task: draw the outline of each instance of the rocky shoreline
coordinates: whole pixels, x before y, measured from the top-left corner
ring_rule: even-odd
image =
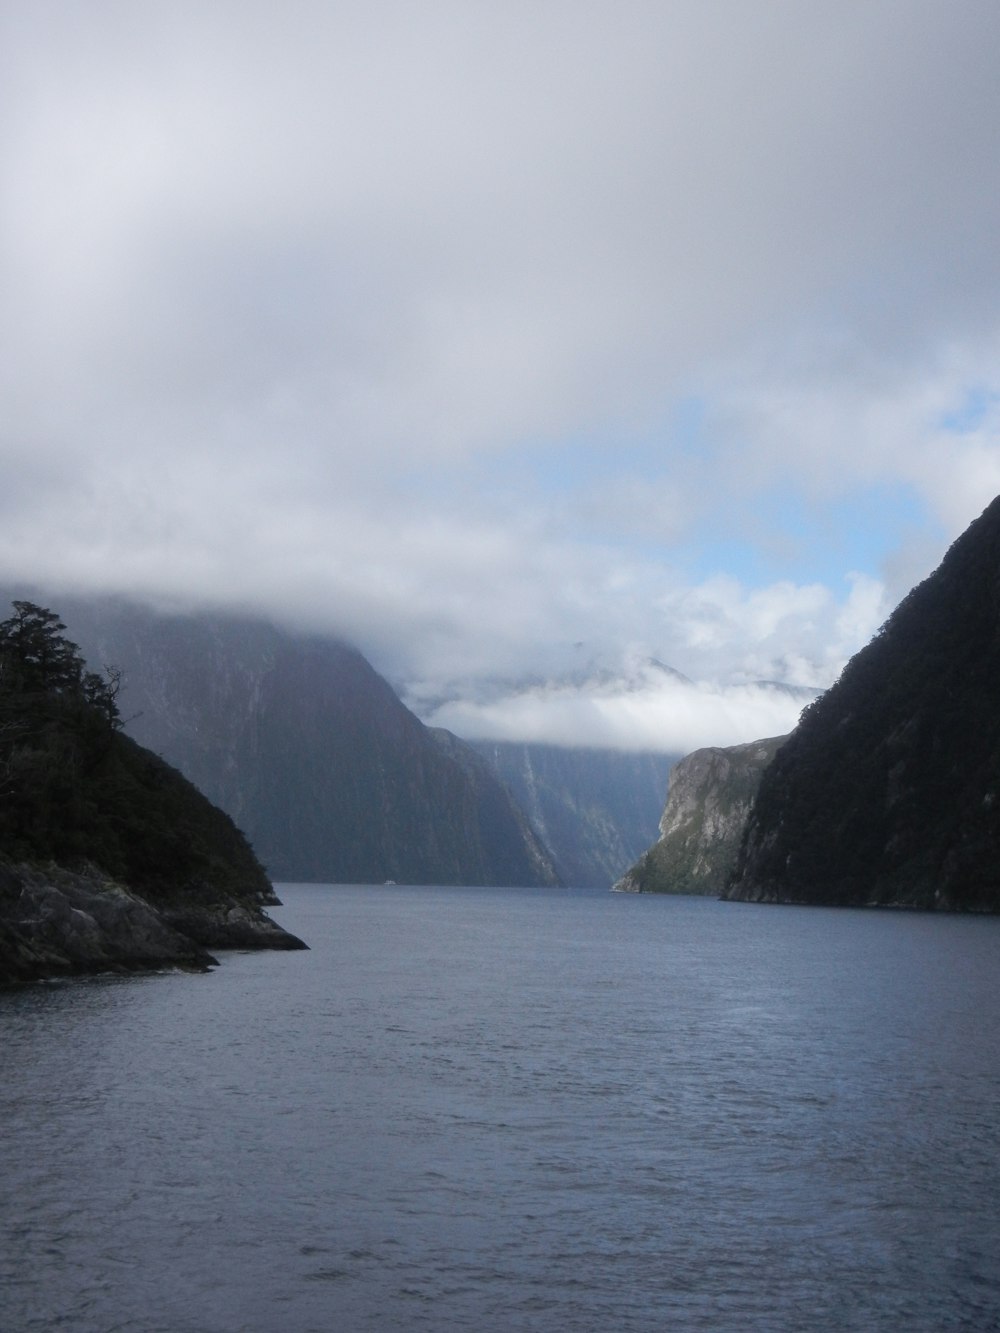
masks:
[[[58,866],[0,863],[0,987],[12,988],[45,979],[111,972],[125,973],[173,968],[203,972],[218,964],[210,949],[304,949],[308,946],[275,923],[255,902],[226,898],[197,902],[187,892],[154,907],[142,896],[91,866],[74,872]]]

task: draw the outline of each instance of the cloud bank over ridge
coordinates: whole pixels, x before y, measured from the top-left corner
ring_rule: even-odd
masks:
[[[484,689],[460,691],[457,696],[426,708],[418,697],[409,700],[431,725],[442,726],[468,738],[508,742],[530,741],[541,744],[683,754],[705,746],[729,746],[748,740],[785,734],[793,729],[803,708],[817,693],[809,688],[758,682],[721,685],[695,682],[655,662],[635,663],[624,673],[606,672],[532,684],[506,685],[495,681]]]
[[[0,29],[0,578],[255,610],[352,637],[382,669],[419,692],[423,682],[568,670],[582,642],[601,661],[645,652],[722,691],[757,678],[823,686],[1000,488],[1000,168],[992,139],[1000,116],[1000,11],[993,3],[884,0],[824,8],[793,3],[453,3],[133,5],[8,4]]]

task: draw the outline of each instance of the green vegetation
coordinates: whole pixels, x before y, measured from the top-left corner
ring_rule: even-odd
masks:
[[[176,771],[122,734],[117,699],[122,676],[113,669],[101,675],[87,669],[77,646],[63,636],[64,625],[53,612],[29,602],[16,601],[13,616],[0,623],[0,986],[20,985],[45,977],[170,966],[203,969],[215,963],[207,948],[305,948],[266,916],[260,905],[277,902],[265,873],[235,825]]]
[[[263,899],[270,895],[269,883],[241,834],[227,817],[210,805],[179,773],[123,735],[117,703],[120,675],[112,669],[103,676],[87,669],[75,644],[63,636],[64,625],[53,612],[26,601],[16,601],[12,617],[0,623],[0,854],[10,862],[52,862],[73,868],[91,864],[143,893],[178,894],[207,884]]]

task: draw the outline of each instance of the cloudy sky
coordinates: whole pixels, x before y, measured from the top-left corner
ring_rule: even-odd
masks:
[[[1000,488],[1000,6],[993,0],[420,0],[239,0],[0,0],[0,578],[258,610],[351,637],[424,711],[470,730],[660,744],[745,739],[792,725],[798,703],[752,680],[823,686]],[[599,666],[629,682],[592,689],[566,682]],[[690,676],[696,693],[647,668],[651,656]],[[511,691],[501,680],[560,680]]]

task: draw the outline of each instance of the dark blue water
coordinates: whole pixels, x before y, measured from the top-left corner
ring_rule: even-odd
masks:
[[[195,1333],[393,1330],[921,1330],[1000,1329],[1000,920],[782,908],[603,894],[442,889],[286,887],[279,918],[314,945],[308,954],[228,955],[217,973],[63,984],[0,997],[0,1329]]]

